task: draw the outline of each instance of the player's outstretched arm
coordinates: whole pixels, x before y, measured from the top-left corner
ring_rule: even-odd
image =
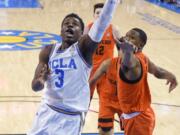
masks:
[[[100,42],[102,39],[104,33],[106,29],[109,25],[112,19],[114,13],[116,9],[118,4],[119,4],[119,0],[106,0],[105,4],[101,13],[99,17],[93,24],[88,34],[93,41],[96,42]]]
[[[96,19],[88,33],[89,34],[84,35],[83,38],[81,38],[79,46],[81,52],[85,60],[90,64],[92,64],[92,56],[94,52],[97,47],[97,45],[102,39],[104,33],[106,29],[109,25],[111,21],[116,8],[119,2],[119,0],[106,0],[105,4],[100,15],[98,19]]]
[[[34,77],[32,81],[32,88],[34,91],[38,91],[43,89],[44,87],[44,82],[46,81],[47,77],[48,73],[49,75],[48,64],[50,51],[52,46],[48,46],[44,48],[43,48],[40,53],[39,56],[39,62],[37,68],[36,68]]]
[[[121,38],[120,32],[118,28],[119,27],[115,27],[113,24],[112,28],[113,34],[114,39],[117,45],[118,42]]]
[[[89,81],[90,86],[95,84],[100,77],[105,73],[106,73],[107,70],[111,62],[111,59],[108,59],[104,61],[103,62],[96,71]]]
[[[165,79],[167,80],[167,84],[166,82],[167,86],[169,83],[169,92],[170,92],[174,89],[175,89],[178,84],[178,83],[174,74],[160,67],[156,66],[153,62],[148,59],[148,72],[152,74],[157,78],[161,79]]]
[[[89,30],[90,30],[88,26],[87,25],[84,29],[83,34],[85,34],[83,35],[88,34]]]

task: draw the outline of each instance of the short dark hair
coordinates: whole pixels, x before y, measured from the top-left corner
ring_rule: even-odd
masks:
[[[143,46],[144,48],[145,43],[146,45],[147,39],[147,35],[142,29],[138,28],[135,28],[131,29],[139,33],[140,38],[143,44],[142,48]]]
[[[81,24],[82,32],[84,31],[84,23],[82,19],[76,14],[75,13],[71,13],[67,15],[66,15],[61,24],[62,27],[62,23],[63,24],[65,19],[69,17],[73,17],[78,19],[79,20]]]
[[[103,8],[104,4],[105,3],[98,3],[94,5],[94,12],[95,14],[95,10],[98,8]]]

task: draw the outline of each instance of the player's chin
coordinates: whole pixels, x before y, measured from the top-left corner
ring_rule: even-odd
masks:
[[[77,40],[73,38],[67,38],[66,41],[68,44],[75,44],[73,43],[77,42]]]

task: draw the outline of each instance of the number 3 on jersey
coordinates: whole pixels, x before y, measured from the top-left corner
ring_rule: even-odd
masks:
[[[55,74],[58,75],[57,81],[55,81],[55,85],[57,88],[61,88],[63,86],[64,82],[64,71],[60,69],[55,69]]]

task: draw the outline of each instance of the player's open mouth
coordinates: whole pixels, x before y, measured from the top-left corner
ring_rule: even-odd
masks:
[[[74,33],[75,32],[71,29],[67,29],[65,33],[66,33],[67,37],[73,37]]]

